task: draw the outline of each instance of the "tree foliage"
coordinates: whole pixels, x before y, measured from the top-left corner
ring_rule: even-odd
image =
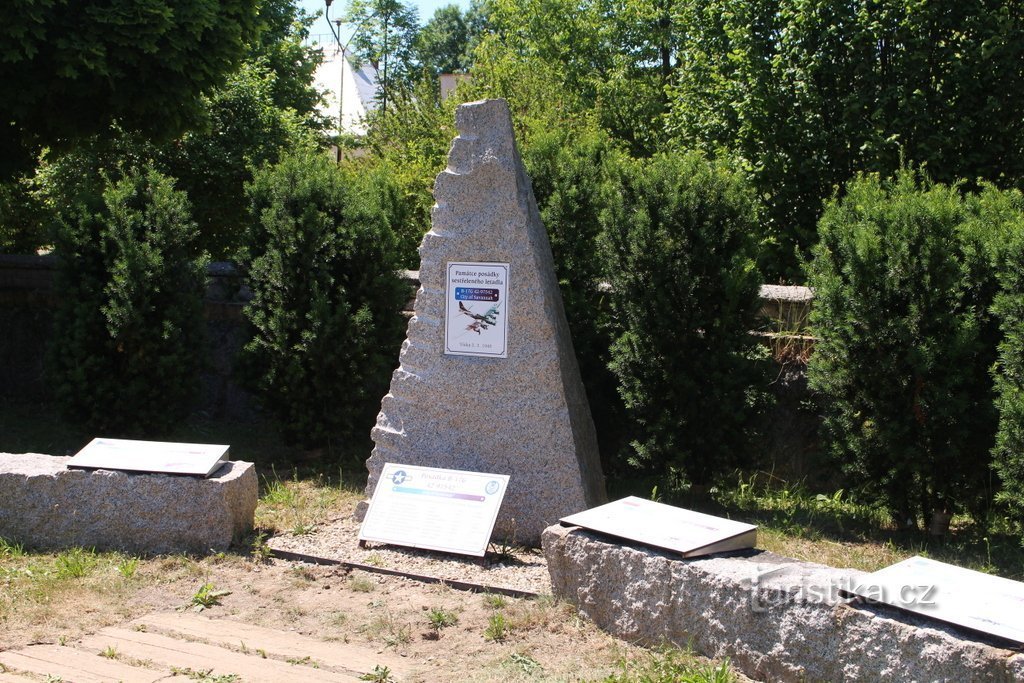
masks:
[[[419,25],[418,10],[412,5],[403,3],[399,0],[350,0],[344,20],[355,28],[352,40],[352,47],[358,60],[372,63],[380,75],[379,81],[381,110],[386,112],[394,91],[409,86],[415,79],[415,46]]]
[[[577,102],[577,107],[564,113],[595,112],[600,125],[615,138],[626,142],[635,155],[649,155],[658,149],[663,138],[662,116],[667,102],[664,89],[678,64],[672,56],[678,30],[670,0],[493,0],[488,5],[488,36],[481,40],[473,55],[478,67],[483,60],[482,70],[493,70],[496,64],[493,56],[505,53],[504,61],[525,63],[529,70],[539,70],[554,75],[565,93],[564,99]]]
[[[795,277],[799,261],[816,241],[815,226],[824,202],[857,172],[895,173],[902,160],[926,166],[936,181],[983,178],[1001,185],[1020,182],[1024,174],[1024,123],[1017,114],[1024,105],[1024,75],[1018,67],[1024,54],[1024,6],[995,0],[972,0],[953,5],[902,0],[834,2],[830,0],[687,0],[680,5],[680,25],[687,27],[680,48],[681,67],[672,91],[669,131],[678,142],[713,153],[724,151],[741,156],[768,205],[767,220],[776,245],[771,275]]]
[[[459,6],[454,4],[438,8],[430,19],[417,34],[415,46],[416,59],[425,72],[435,76],[442,73],[453,73],[466,71],[470,63],[467,51],[470,39],[470,29]]]
[[[417,269],[419,264],[418,248],[424,234],[430,229],[433,200],[432,193],[434,178],[446,167],[448,150],[455,135],[454,112],[458,100],[451,98],[446,102],[440,102],[438,89],[430,81],[420,80],[411,90],[398,92],[388,113],[377,111],[370,114],[367,136],[363,144],[374,154],[368,159],[345,162],[352,166],[353,172],[368,174],[370,182],[381,196],[386,213],[397,238],[398,255],[403,268]]]
[[[277,106],[274,101],[278,80],[277,73],[267,68],[263,60],[246,61],[220,88],[205,98],[202,126],[153,151],[160,166],[175,178],[191,199],[195,218],[200,227],[202,248],[220,259],[232,258],[244,244],[251,218],[243,186],[252,179],[253,169],[278,159],[283,152],[300,147],[316,145],[315,134],[308,126],[305,117],[294,109]]]
[[[59,147],[106,130],[114,119],[124,128],[163,138],[179,134],[195,122],[202,110],[200,95],[219,85],[246,54],[246,38],[258,28],[256,4],[243,0],[85,0],[75,3],[64,0],[11,0],[0,5],[0,179],[31,167],[42,146]]]
[[[20,176],[0,183],[0,254],[31,254],[48,242],[46,211],[43,202],[36,189],[36,179],[30,176]]]
[[[322,97],[314,85],[313,76],[322,59],[322,51],[317,47],[306,44],[314,18],[297,8],[293,0],[264,0],[260,3],[259,16],[262,26],[260,31],[250,40],[246,60],[252,68],[273,75],[269,98],[274,106],[283,110],[293,109],[312,129],[322,129],[324,125],[316,111]]]

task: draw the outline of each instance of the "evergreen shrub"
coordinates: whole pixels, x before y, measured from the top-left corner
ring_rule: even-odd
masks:
[[[809,365],[810,386],[820,393],[826,435],[831,451],[855,486],[872,501],[883,504],[900,524],[928,523],[934,512],[983,512],[991,498],[990,452],[995,428],[992,385],[988,372],[994,356],[996,330],[988,310],[995,291],[994,274],[997,265],[992,238],[999,225],[998,207],[991,197],[963,197],[958,187],[933,184],[913,170],[904,169],[887,183],[874,176],[860,176],[847,185],[845,198],[829,203],[819,224],[820,241],[807,272],[816,295],[810,323],[819,339]]]
[[[379,195],[362,177],[339,167],[321,152],[306,150],[287,155],[277,164],[259,169],[248,189],[254,223],[246,266],[254,298],[245,310],[254,334],[244,349],[242,362],[247,382],[278,420],[286,437],[308,448],[337,447],[340,439],[357,439],[360,447],[366,442],[397,357],[404,330],[401,308],[409,292],[397,273],[400,262],[395,236],[380,205]]]
[[[606,279],[602,261],[599,257],[600,216],[609,177],[625,159],[606,134],[593,128],[574,129],[538,126],[523,149],[523,160],[530,176],[541,219],[549,235],[558,280],[577,358],[597,431],[606,474],[624,470],[614,458],[624,437],[623,414],[615,377],[609,368],[612,333],[610,304],[607,291],[600,286]]]
[[[1002,488],[998,495],[1000,501],[1010,512],[1019,530],[1024,530],[1024,442],[1024,217],[1023,211],[1016,216],[1000,273],[1001,290],[996,299],[994,310],[999,321],[1002,337],[998,347],[998,360],[994,372],[999,420],[996,442],[993,451],[994,465],[1001,480]]]
[[[101,196],[67,207],[59,218],[55,251],[59,262],[55,285],[58,304],[55,312],[53,340],[48,356],[48,367],[58,402],[69,417],[105,434],[148,435],[168,427],[188,413],[199,389],[199,375],[204,357],[204,324],[202,306],[206,277],[206,261],[194,258],[194,243],[198,235],[185,194],[174,189],[172,181],[147,164],[104,175]]]
[[[619,331],[611,350],[611,362],[633,431],[631,462],[645,470],[668,477],[667,485],[678,489],[690,482],[703,484],[734,467],[751,464],[753,425],[763,401],[764,365],[758,362],[759,349],[749,331],[754,329],[760,277],[756,267],[756,223],[753,196],[740,174],[693,153],[664,155],[622,166],[620,177],[610,184],[601,218],[608,277],[613,288],[612,308]]]

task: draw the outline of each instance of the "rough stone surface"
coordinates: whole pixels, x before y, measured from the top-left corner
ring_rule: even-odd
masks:
[[[37,454],[0,454],[0,537],[40,549],[56,549],[77,546],[136,553],[205,552],[225,550],[234,538],[252,528],[258,492],[258,484],[254,464],[237,461],[229,462],[207,479],[183,476],[129,473],[104,470],[88,471],[66,469],[68,458]]]
[[[1024,672],[1024,657],[966,632],[882,606],[855,605],[838,595],[838,589],[856,582],[865,574],[798,561],[761,551],[685,560],[651,549],[611,543],[581,529],[552,526],[542,534],[554,595],[569,600],[600,627],[623,639],[655,644],[666,640],[712,657],[728,657],[735,668],[758,680],[785,681],[825,680],[830,681],[1020,681]]]
[[[532,188],[515,146],[510,113],[503,99],[461,105],[455,115],[459,134],[452,144],[447,169],[436,178],[433,225],[421,245],[420,287],[399,362],[372,433],[376,448],[367,462],[369,473],[367,496],[372,494],[385,462],[508,474],[511,479],[495,529],[495,537],[514,536],[517,542],[538,546],[542,530],[560,518],[606,501],[594,429],[565,317],[548,238],[538,215]],[[456,261],[510,263],[508,290],[508,359],[443,355],[446,263]]]

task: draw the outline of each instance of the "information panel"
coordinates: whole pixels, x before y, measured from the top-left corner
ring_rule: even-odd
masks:
[[[360,541],[370,541],[477,556],[484,556],[510,476],[386,463],[381,473],[359,534]]]
[[[121,470],[143,472],[193,475],[207,477],[217,470],[228,457],[229,446],[223,445],[179,443],[100,438],[95,438],[66,464],[70,468]]]
[[[843,592],[863,597],[932,618],[1024,644],[1024,583],[986,574],[922,557],[916,556],[857,579],[858,584]]]
[[[508,299],[509,263],[477,263],[447,262],[445,354],[507,358]]]
[[[563,525],[577,526],[624,539],[679,553],[685,557],[690,557],[750,548],[756,543],[756,526],[701,513],[632,496],[560,519]]]

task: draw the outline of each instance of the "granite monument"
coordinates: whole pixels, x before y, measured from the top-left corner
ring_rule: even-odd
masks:
[[[510,475],[509,487],[495,527],[494,536],[537,547],[543,530],[561,518],[607,501],[594,428],[568,328],[547,233],[541,223],[530,182],[516,148],[509,108],[503,99],[462,104],[455,113],[458,134],[451,147],[447,168],[436,178],[431,228],[420,245],[420,286],[397,368],[372,433],[375,446],[367,465],[370,474],[366,493],[371,496],[386,462]]]

